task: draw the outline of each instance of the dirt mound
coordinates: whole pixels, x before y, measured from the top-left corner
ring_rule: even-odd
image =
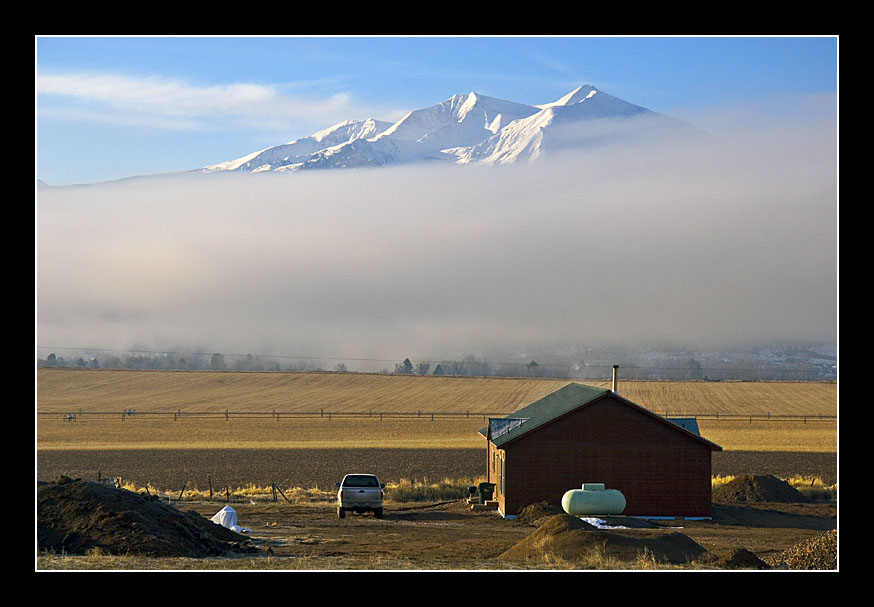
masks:
[[[713,490],[712,495],[712,501],[730,503],[757,502],[801,503],[806,501],[805,496],[786,482],[771,475],[741,475]]]
[[[560,507],[552,505],[545,501],[531,504],[521,509],[518,514],[516,520],[523,524],[536,526],[542,523],[545,518],[563,514],[565,513]]]
[[[767,570],[771,568],[767,563],[757,557],[755,554],[744,548],[739,548],[732,551],[730,555],[717,563],[717,568],[722,569],[746,569]]]
[[[580,530],[595,531],[596,527],[584,521],[577,517],[565,514],[550,516],[538,529],[535,533],[549,537],[552,537],[569,531]]]
[[[837,530],[832,530],[821,535],[800,543],[777,555],[768,557],[767,561],[773,568],[799,570],[837,570]]]
[[[37,483],[37,546],[39,551],[64,552],[68,554],[84,554],[94,549],[113,555],[135,555],[159,557],[206,557],[258,551],[247,538],[211,521],[196,513],[181,511],[153,496],[131,492],[108,485],[63,477],[52,483]]]
[[[620,563],[629,563],[646,553],[651,554],[659,563],[682,564],[696,560],[707,554],[706,550],[687,536],[680,533],[643,530],[624,530],[620,533],[600,530],[576,517],[568,515],[557,515],[550,518],[535,531],[497,557],[505,561],[540,561],[558,558],[571,563],[584,564],[590,561],[594,554],[602,563],[613,561]]]

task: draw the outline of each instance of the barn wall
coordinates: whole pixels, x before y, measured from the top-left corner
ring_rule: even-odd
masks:
[[[567,490],[580,488],[583,483],[604,483],[607,488],[620,490],[626,498],[627,505],[623,515],[711,517],[711,452],[708,446],[648,415],[608,396],[539,429],[506,446],[506,488],[501,510],[506,514],[515,514],[526,505],[543,501],[558,505]]]

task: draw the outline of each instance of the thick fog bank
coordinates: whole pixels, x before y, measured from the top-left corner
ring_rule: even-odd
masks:
[[[791,133],[758,132],[691,146],[608,147],[584,154],[555,156],[525,167],[432,166],[246,175],[185,175],[136,179],[89,186],[38,189],[37,202],[37,345],[125,349],[141,343],[156,349],[188,347],[230,352],[335,357],[428,357],[453,352],[603,341],[629,344],[661,340],[705,346],[776,340],[835,340],[837,328],[837,167],[832,128]]]

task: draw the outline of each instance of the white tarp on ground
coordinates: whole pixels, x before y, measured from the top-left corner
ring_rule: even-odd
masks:
[[[226,506],[212,517],[210,520],[215,523],[230,529],[238,533],[250,532],[253,530],[242,527],[237,524],[237,513],[232,507]]]
[[[621,526],[612,526],[607,524],[604,520],[599,518],[585,517],[579,517],[584,521],[600,529],[626,529],[629,527]]]

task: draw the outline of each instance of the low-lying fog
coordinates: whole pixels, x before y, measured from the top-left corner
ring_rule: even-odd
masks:
[[[837,168],[834,125],[789,132],[761,129],[694,147],[609,148],[523,167],[410,167],[283,174],[163,176],[76,187],[39,187],[37,198],[37,342],[39,346],[126,349],[133,347],[323,357],[423,358],[488,349],[604,341],[628,344],[659,340],[707,346],[778,340],[837,340]]]

